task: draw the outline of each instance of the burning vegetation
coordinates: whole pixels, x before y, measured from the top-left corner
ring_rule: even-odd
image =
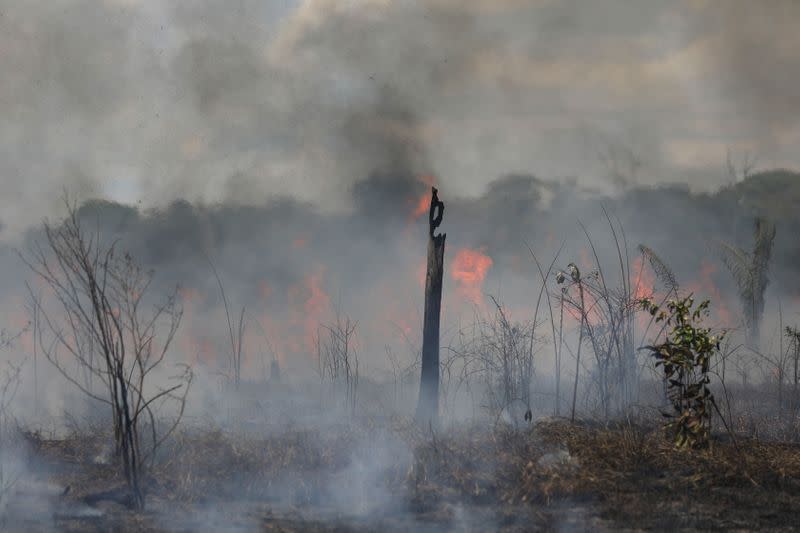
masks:
[[[68,204],[64,221],[46,224],[21,255],[34,277],[28,289],[28,320],[18,316],[19,334],[2,338],[5,352],[27,352],[28,358],[5,371],[0,389],[0,503],[6,525],[67,530],[147,529],[342,530],[589,529],[699,527],[783,527],[792,523],[798,450],[798,336],[786,310],[780,314],[777,346],[760,337],[772,327],[765,292],[777,234],[775,226],[757,218],[753,252],[719,238],[718,254],[677,270],[653,247],[642,243],[633,255],[624,223],[610,207],[601,206],[596,224],[578,223],[577,243],[554,250],[550,230],[539,245],[529,245],[531,276],[526,276],[519,253],[504,255],[493,240],[466,242],[457,234],[463,205],[450,201],[447,219],[436,187],[427,192],[429,255],[420,280],[419,250],[373,280],[362,272],[354,277],[372,287],[363,299],[343,298],[336,286],[349,275],[326,250],[316,255],[308,238],[289,240],[285,252],[302,258],[296,271],[254,272],[245,285],[234,275],[236,262],[202,253],[209,275],[184,281],[141,267],[123,239],[89,225],[91,209]],[[47,430],[40,422],[52,414],[45,389],[57,383],[65,413]],[[422,247],[416,204],[398,245]],[[510,276],[511,290],[493,295],[488,289],[500,273]],[[18,414],[20,397],[36,399],[32,410]],[[440,228],[447,227],[456,245],[446,251]],[[726,290],[723,268],[732,274]]]
[[[800,165],[799,0],[638,2],[302,0],[280,1],[0,0],[0,503],[0,531],[383,531],[796,530],[800,489],[800,173],[776,168]]]
[[[26,355],[7,367],[0,384],[0,508],[6,524],[30,529],[275,530],[496,530],[706,527],[783,527],[792,523],[798,470],[799,344],[789,305],[770,313],[768,281],[783,285],[779,225],[756,216],[749,248],[746,230],[739,240],[721,234],[697,261],[670,263],[671,248],[643,243],[634,249],[623,217],[625,205],[599,205],[593,222],[581,222],[559,248],[550,228],[527,246],[530,262],[498,245],[511,231],[498,226],[488,235],[470,221],[477,208],[456,198],[448,202],[448,217],[432,177],[414,182],[427,188],[424,212],[413,199],[386,257],[358,272],[347,269],[360,247],[344,249],[329,219],[305,225],[293,240],[281,236],[283,259],[245,273],[230,244],[188,252],[190,262],[208,265],[200,276],[177,257],[150,256],[137,237],[154,215],[139,215],[131,226],[105,232],[115,205],[66,205],[67,217],[33,234],[21,256],[32,277],[26,293],[10,300],[28,310],[11,315],[18,333],[1,337],[5,353]],[[421,215],[428,212],[428,257],[425,263]],[[359,214],[338,223],[348,232],[364,223]],[[386,239],[385,228],[370,228],[364,237]],[[341,287],[360,287],[363,292],[344,294]],[[454,246],[445,249],[445,227]]]

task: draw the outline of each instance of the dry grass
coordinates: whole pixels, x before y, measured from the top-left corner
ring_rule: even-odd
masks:
[[[391,436],[408,449],[409,455],[390,453],[369,467],[374,470],[370,490],[386,490],[396,511],[446,522],[454,520],[454,509],[465,508],[489,513],[493,521],[504,515],[519,529],[519,516],[539,527],[555,527],[582,506],[593,516],[592,528],[695,528],[790,529],[800,502],[800,446],[740,439],[737,446],[729,439],[718,439],[708,451],[675,451],[658,427],[625,423],[614,425],[572,424],[561,420],[545,420],[526,431],[464,427],[440,433],[419,430],[406,420],[394,420],[382,427],[367,423],[330,426],[323,429],[291,429],[260,437],[245,437],[218,430],[181,432],[173,439],[148,484],[148,498],[163,508],[179,508],[287,504],[302,516],[338,504],[332,500],[337,487],[349,487],[353,482],[349,475],[354,459],[369,453],[378,433]],[[61,464],[59,482],[72,484],[74,499],[121,483],[110,466],[94,462],[107,437],[100,435],[77,435],[58,441],[33,438],[36,455],[52,464]]]
[[[217,430],[206,432],[180,432],[164,452],[165,460],[153,474],[159,485],[159,491],[170,498],[190,502],[202,502],[214,499],[282,500],[299,506],[318,503],[328,484],[351,464],[354,452],[369,438],[369,428],[347,425],[341,425],[323,430],[309,429],[294,429],[260,438],[246,437]]]
[[[524,503],[552,506],[562,502],[594,502],[603,519],[629,527],[660,528],[685,527],[709,528],[724,527],[790,527],[794,522],[794,511],[800,503],[800,446],[741,439],[737,446],[729,439],[716,440],[711,449],[700,451],[680,451],[672,447],[659,428],[626,423],[611,426],[573,425],[565,421],[547,421],[524,433],[500,432],[469,436],[455,435],[417,450],[418,469],[426,473],[424,484],[417,483],[415,487],[421,500],[436,494],[485,502]]]

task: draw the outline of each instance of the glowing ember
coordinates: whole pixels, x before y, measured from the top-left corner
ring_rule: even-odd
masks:
[[[451,271],[451,275],[453,279],[457,283],[459,292],[462,296],[477,304],[482,302],[481,290],[486,276],[494,261],[480,250],[476,250],[464,248],[457,252],[453,260]]]

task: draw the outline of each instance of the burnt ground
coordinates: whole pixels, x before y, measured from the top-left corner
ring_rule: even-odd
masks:
[[[147,509],[139,514],[127,508],[125,490],[108,458],[108,436],[87,432],[55,440],[27,434],[28,471],[9,496],[5,531],[437,531],[636,530],[793,530],[800,522],[800,446],[741,438],[719,438],[709,450],[683,451],[674,450],[658,428],[630,423],[608,426],[544,420],[525,430],[464,428],[428,435],[401,419],[379,424],[366,422],[318,429],[286,429],[272,434],[252,435],[219,430],[188,430],[171,440],[148,479]]]

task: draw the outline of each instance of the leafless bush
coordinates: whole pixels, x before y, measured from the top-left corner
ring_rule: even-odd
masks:
[[[409,363],[404,364],[392,348],[389,345],[385,345],[385,352],[390,365],[392,393],[392,400],[395,411],[398,411],[401,406],[410,398],[409,391],[418,382],[419,376],[419,357]]]
[[[747,346],[747,351],[753,360],[753,364],[762,368],[765,383],[774,385],[777,396],[776,400],[778,418],[782,419],[784,415],[788,413],[793,416],[794,407],[785,411],[786,402],[785,391],[789,375],[792,370],[790,367],[793,361],[795,349],[793,345],[793,338],[791,328],[784,328],[782,308],[779,304],[779,322],[777,326],[777,334],[770,342],[765,345],[763,350],[752,346]],[[773,341],[777,339],[777,347]],[[797,375],[796,369],[793,375]]]
[[[87,232],[84,228],[77,208],[66,200],[67,216],[59,225],[44,223],[44,243],[35,243],[23,259],[33,272],[45,282],[52,306],[31,294],[31,299],[41,320],[36,342],[45,356],[65,378],[89,397],[111,407],[116,454],[131,493],[133,506],[139,509],[145,507],[143,478],[154,459],[157,449],[176,428],[182,416],[192,376],[188,366],[166,387],[157,387],[155,373],[162,367],[183,315],[174,290],[160,303],[151,305],[145,298],[152,282],[153,273],[140,267],[129,254],[117,254],[116,242],[108,244],[103,241],[99,232]],[[157,419],[157,412],[172,408],[173,417]]]
[[[474,390],[476,381],[482,385],[482,404],[491,414],[496,415],[516,402],[520,402],[529,410],[531,402],[532,383],[535,373],[535,356],[540,343],[535,334],[536,324],[531,321],[512,321],[499,301],[491,297],[494,307],[494,313],[484,316],[478,316],[471,327],[459,331],[457,343],[448,348],[449,355],[443,360],[444,376],[456,376],[454,395],[461,390]]]
[[[355,340],[355,335],[357,323],[349,318],[337,313],[335,321],[329,324],[323,324],[318,328],[317,337],[317,354],[320,378],[330,383],[336,396],[344,399],[345,406],[351,413],[355,412],[358,388],[359,370],[359,363]]]

